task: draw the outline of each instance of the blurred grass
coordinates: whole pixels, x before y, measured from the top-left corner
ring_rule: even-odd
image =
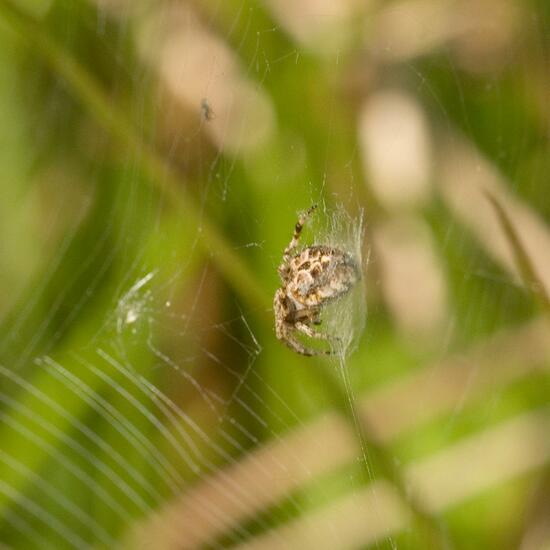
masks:
[[[550,314],[550,298],[545,287],[544,283],[540,278],[531,260],[530,256],[516,230],[512,221],[505,208],[495,196],[487,192],[487,198],[494,208],[500,224],[509,244],[513,251],[514,259],[524,285],[541,305],[546,312]]]
[[[28,5],[1,1],[5,21],[1,23],[2,67],[11,84],[0,93],[0,109],[6,121],[0,139],[4,170],[2,212],[3,244],[0,364],[62,406],[68,416],[57,414],[31,391],[2,378],[2,418],[20,423],[1,430],[2,450],[61,489],[70,502],[87,512],[110,536],[119,537],[133,520],[151,513],[209,472],[193,473],[163,432],[157,431],[126,397],[87,368],[84,361],[99,368],[146,408],[155,409],[148,398],[97,353],[107,353],[133,372],[150,377],[190,417],[197,420],[210,442],[195,440],[206,461],[218,466],[246,455],[257,443],[234,426],[241,425],[261,443],[303,424],[331,406],[351,417],[348,401],[330,372],[292,355],[275,341],[269,323],[269,297],[277,284],[275,270],[297,213],[328,188],[353,208],[364,206],[369,225],[388,215],[367,189],[359,164],[354,105],[342,83],[353,66],[354,47],[338,64],[298,45],[271,18],[267,9],[257,2],[195,3],[213,29],[225,38],[273,103],[279,126],[269,145],[247,160],[205,157],[201,176],[181,170],[156,142],[154,92],[136,53],[132,21],[121,22],[89,3],[58,1],[31,9],[38,21],[25,14]],[[371,304],[364,344],[348,365],[357,393],[414,371],[450,349],[459,352],[503,327],[517,325],[534,315],[530,297],[505,281],[507,273],[488,259],[478,243],[450,220],[450,213],[435,201],[424,215],[437,238],[452,294],[453,335],[449,342],[414,346],[397,331],[376,287],[378,275],[369,275]],[[525,91],[544,66],[543,31],[531,39],[542,43],[517,45],[517,58],[497,80],[498,102],[481,78],[461,72],[448,57],[429,57],[418,64],[430,85],[430,93],[418,92],[436,124],[457,126],[506,174],[538,213],[548,216],[544,122]],[[464,435],[489,428],[495,420],[547,403],[549,372],[543,372],[505,392],[488,395],[490,402],[442,416],[391,448],[402,461],[429,454]],[[522,480],[466,505],[445,517],[457,548],[502,547],[521,526],[504,527],[507,518],[521,515],[527,491]],[[118,431],[116,423],[97,414],[82,397],[52,375],[40,359],[47,354],[108,402],[177,467],[180,485],[167,483]],[[330,501],[364,483],[355,465],[300,491],[292,501],[258,513],[244,530],[254,533]],[[45,228],[48,219],[63,220],[76,205],[63,202],[67,189],[55,188],[61,206],[49,219],[43,202],[45,173],[53,165],[76,180],[77,192],[89,205],[81,219],[50,234]],[[1,481],[53,515],[92,545],[97,535],[39,490],[26,473],[3,465]],[[0,542],[25,548],[25,529],[8,520],[15,515],[41,530],[44,524],[5,494],[0,499],[5,518],[0,531]],[[159,347],[202,384],[230,400],[220,419],[208,409],[206,396],[189,387],[187,379],[164,372],[171,369],[151,351]],[[70,418],[83,422],[161,492],[159,503],[116,462],[75,427]],[[135,299],[134,306],[151,308],[134,324],[117,328],[128,317],[120,296],[146,273],[155,273],[150,285],[152,297]],[[97,489],[57,467],[55,452],[75,462]],[[396,81],[411,89],[409,66],[382,69],[381,81]],[[503,210],[496,205],[501,223],[522,266],[529,266]],[[395,540],[398,546],[427,547],[420,530],[413,529]],[[389,461],[389,450],[376,449],[369,433],[362,435],[372,461]],[[304,162],[294,170],[286,160],[293,145],[304,146]],[[42,539],[54,547],[70,546],[50,525]],[[127,512],[128,518],[113,513],[102,494],[110,495]],[[139,492],[143,501],[120,493],[117,478]],[[57,436],[26,417],[29,412],[57,428]],[[386,476],[399,478],[399,463],[385,463]],[[528,67],[521,64],[535,46],[543,51]],[[249,329],[263,350],[257,356],[239,344],[255,348]],[[219,179],[229,190],[227,201],[219,201]],[[300,60],[274,63],[296,50]],[[481,267],[491,274],[486,278],[472,274]],[[486,510],[494,509],[494,520],[486,525]],[[524,267],[524,279],[533,282],[533,271]],[[176,304],[173,314],[163,306],[167,300]],[[33,443],[22,427],[43,440]],[[178,421],[165,428],[177,436]],[[91,454],[74,453],[75,442]],[[59,432],[72,440],[74,446],[63,444]],[[399,480],[405,500],[415,503]],[[242,530],[221,540],[239,540]],[[241,248],[244,243],[262,243],[261,247]],[[204,289],[200,280],[217,281]],[[540,10],[541,30],[547,20]],[[243,387],[241,377],[252,368]],[[530,174],[524,184],[517,175]],[[230,336],[218,334],[220,324]],[[261,421],[247,412],[242,401]]]

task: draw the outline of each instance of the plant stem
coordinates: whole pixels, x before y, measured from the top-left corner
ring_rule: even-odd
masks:
[[[498,198],[489,191],[485,191],[485,195],[493,207],[502,228],[513,252],[515,262],[522,280],[526,288],[542,306],[548,314],[550,312],[550,298],[544,283],[538,275],[531,259],[508,213]]]

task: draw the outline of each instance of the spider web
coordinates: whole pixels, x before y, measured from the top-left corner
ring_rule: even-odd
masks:
[[[79,92],[16,39],[2,19],[0,63],[10,72],[0,102],[7,123],[2,138],[6,175],[2,250],[0,360],[0,542],[8,547],[283,548],[427,547],[418,519],[425,519],[436,541],[460,539],[501,493],[520,473],[544,488],[533,472],[548,464],[548,328],[533,309],[509,245],[480,190],[490,190],[508,210],[547,288],[548,203],[543,202],[545,139],[527,119],[523,85],[540,85],[528,67],[510,86],[507,75],[533,48],[542,59],[547,19],[534,1],[535,27],[529,46],[519,39],[532,25],[519,2],[481,2],[498,24],[470,15],[470,2],[396,2],[377,7],[360,2],[171,2],[161,5],[99,0],[91,2],[14,3],[33,17],[98,80],[116,109],[126,106],[140,140],[121,144],[101,127],[101,109],[89,112],[77,105]],[[349,252],[363,268],[363,278],[349,294],[323,311],[323,330],[338,337],[343,347],[326,362],[296,356],[275,340],[270,300],[278,284],[276,271],[300,211],[315,203],[322,206],[304,230],[301,244],[329,244]],[[537,521],[542,505],[513,490],[509,516],[531,518],[510,528],[509,540],[548,528],[546,520]],[[161,165],[182,180],[169,193],[143,166],[151,133]],[[191,197],[192,216],[172,195]],[[507,138],[508,123],[524,139]],[[505,114],[507,104],[518,110],[517,120]],[[478,540],[502,541],[492,531]],[[497,103],[485,116],[480,104]],[[433,21],[434,32],[425,33],[425,20]],[[457,32],[452,20],[466,21]]]

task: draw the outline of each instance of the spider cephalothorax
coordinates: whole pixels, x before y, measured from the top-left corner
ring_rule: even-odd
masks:
[[[317,350],[305,347],[294,335],[298,331],[312,338],[325,340],[333,344],[337,338],[316,330],[311,325],[321,325],[320,315],[322,308],[340,298],[352,288],[360,276],[358,266],[350,254],[336,247],[325,245],[312,245],[297,252],[297,246],[302,229],[307,219],[315,209],[315,205],[302,215],[296,225],[293,237],[283,254],[283,261],[278,270],[283,285],[276,291],[274,299],[275,328],[276,336],[295,352],[305,355],[330,354],[332,350]]]

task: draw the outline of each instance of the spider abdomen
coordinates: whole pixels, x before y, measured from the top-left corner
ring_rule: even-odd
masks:
[[[288,292],[298,307],[318,307],[336,299],[350,290],[359,278],[359,270],[350,255],[337,248],[326,246],[318,245],[306,248],[292,259],[290,263],[290,271],[292,275],[287,286]]]

